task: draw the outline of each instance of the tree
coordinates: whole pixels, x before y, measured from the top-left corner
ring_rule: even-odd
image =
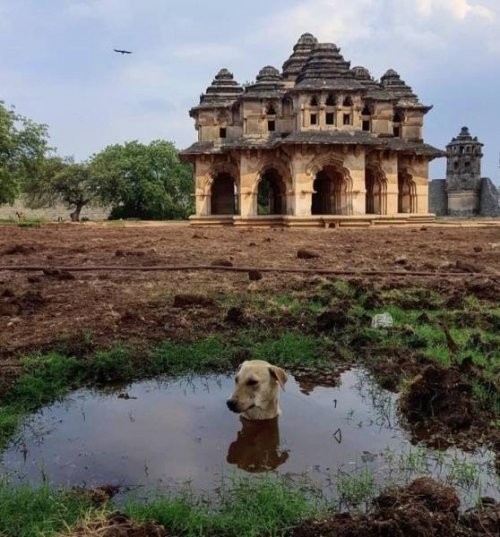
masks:
[[[193,212],[193,202],[192,197],[193,187],[191,166],[180,161],[175,146],[169,142],[157,140],[147,145],[135,141],[109,146],[91,158],[92,173],[102,201],[114,206],[111,217],[116,218],[165,219],[185,219]]]
[[[36,123],[16,113],[13,108],[9,109],[0,100],[0,204],[13,202],[20,192],[25,181],[29,180],[39,174],[47,153],[50,149],[48,145],[48,133],[46,125]]]
[[[62,159],[58,157],[50,157],[45,160],[40,175],[34,179],[25,184],[26,200],[27,204],[32,207],[41,207],[50,206],[58,202],[64,202],[70,209],[74,209],[70,216],[73,221],[79,221],[81,212],[84,206],[98,204],[100,200],[99,190],[93,177],[91,168],[87,162],[76,163],[71,159]]]

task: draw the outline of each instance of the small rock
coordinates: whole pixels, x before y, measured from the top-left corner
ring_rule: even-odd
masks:
[[[33,284],[36,283],[40,283],[41,279],[39,276],[28,276],[27,279],[28,282]]]
[[[420,231],[427,231],[428,228],[424,226],[420,228]]]
[[[473,248],[474,252],[478,253],[483,251],[482,247],[478,246],[476,246]]]
[[[250,270],[248,274],[250,282],[251,281],[258,281],[262,279],[263,277],[262,273],[260,271],[256,270]]]
[[[386,312],[381,314],[377,314],[372,318],[371,325],[372,328],[389,328],[393,327],[394,321],[392,315],[388,312]]]
[[[305,249],[299,249],[297,252],[297,258],[302,259],[311,259],[320,258],[320,256],[317,252]]]
[[[406,256],[402,255],[404,256],[399,256],[395,258],[394,263],[401,265],[406,265],[408,261]]]
[[[254,247],[258,245],[254,242],[251,242],[247,245],[250,247]]]

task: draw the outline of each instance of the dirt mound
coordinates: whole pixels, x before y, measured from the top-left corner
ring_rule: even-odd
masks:
[[[457,536],[472,537],[487,535],[490,536],[497,535],[500,527],[500,502],[495,502],[493,499],[483,498],[483,508],[479,508],[470,509],[460,516],[460,527]]]
[[[371,508],[368,514],[344,513],[334,515],[330,518],[318,521],[307,521],[293,531],[293,537],[311,537],[321,535],[325,537],[447,537],[456,536],[458,518],[459,500],[455,492],[452,488],[440,484],[430,478],[424,477],[416,480],[408,486],[384,493],[374,500]],[[489,535],[485,532],[477,535]]]
[[[319,253],[311,250],[305,249],[299,249],[297,252],[297,258],[302,259],[316,259],[321,257]]]
[[[207,296],[194,294],[178,294],[174,296],[173,308],[186,308],[196,306],[207,307],[212,306],[215,304],[213,300]]]
[[[31,315],[39,311],[42,307],[46,305],[46,299],[37,291],[28,291],[17,297],[10,289],[6,289],[0,296],[0,316],[15,316],[21,314]]]
[[[4,255],[28,255],[36,251],[34,247],[29,245],[19,244],[15,244],[11,246],[6,248],[3,252]]]
[[[321,332],[345,328],[349,321],[349,317],[345,309],[332,309],[324,312],[319,315],[316,320],[316,325],[317,329]]]
[[[138,523],[131,520],[125,515],[117,512],[110,515],[105,518],[100,518],[97,520],[90,520],[79,524],[59,537],[167,537],[168,535],[163,526],[150,522],[142,523]]]
[[[472,393],[472,386],[466,382],[458,369],[452,368],[447,369],[436,365],[427,365],[411,382],[400,398],[400,408],[410,424],[417,424],[432,421],[438,421],[454,432],[469,428],[473,420]]]

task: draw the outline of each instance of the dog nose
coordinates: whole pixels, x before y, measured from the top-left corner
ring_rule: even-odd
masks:
[[[231,399],[230,399],[226,401],[226,403],[227,407],[233,412],[237,412],[237,405],[235,401]]]

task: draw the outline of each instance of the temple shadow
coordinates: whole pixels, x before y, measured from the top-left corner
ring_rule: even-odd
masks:
[[[227,462],[235,465],[239,468],[249,472],[256,473],[263,472],[275,469],[287,461],[289,455],[288,451],[279,449],[279,434],[278,419],[252,421],[241,417],[242,428],[238,433],[237,438],[229,447],[227,455]]]

